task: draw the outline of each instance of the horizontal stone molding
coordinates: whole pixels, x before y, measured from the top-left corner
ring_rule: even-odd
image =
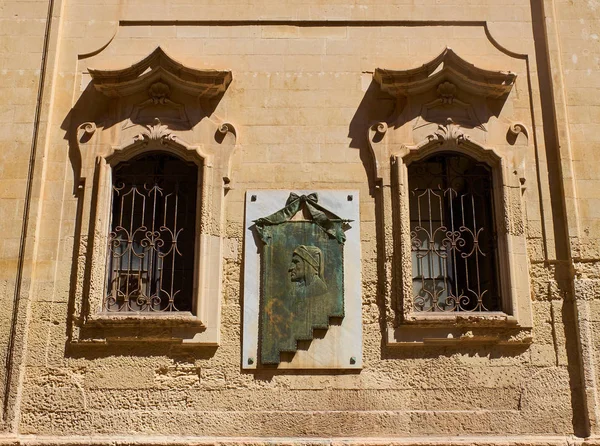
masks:
[[[393,446],[461,446],[465,445],[474,446],[520,446],[524,445],[533,446],[595,446],[600,443],[600,438],[593,437],[585,439],[571,436],[460,436],[446,437],[442,436],[412,437],[383,437],[379,438],[363,437],[339,437],[335,438],[313,437],[282,437],[265,439],[258,437],[229,437],[161,436],[70,436],[66,437],[56,436],[25,436],[0,436],[0,446],[109,446],[140,445],[138,446],[207,445],[223,446],[228,445],[255,446],[280,445],[312,445],[345,446],[349,445],[372,446],[386,445]]]

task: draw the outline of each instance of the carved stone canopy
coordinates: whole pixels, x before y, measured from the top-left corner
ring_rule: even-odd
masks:
[[[461,89],[474,95],[492,98],[499,98],[508,94],[514,85],[516,74],[511,72],[484,70],[462,59],[451,48],[446,48],[439,56],[418,68],[405,70],[392,70],[377,68],[374,73],[374,79],[380,86],[382,90],[396,97],[407,97],[423,93],[436,88],[445,81],[455,84]]]
[[[161,48],[157,47],[152,53],[142,60],[127,68],[116,70],[89,69],[95,88],[100,92],[110,97],[119,97],[128,96],[146,90],[150,84],[161,81],[167,84],[177,85],[177,88],[192,96],[207,98],[213,97],[225,91],[232,79],[231,71],[203,70],[187,67],[168,56]]]

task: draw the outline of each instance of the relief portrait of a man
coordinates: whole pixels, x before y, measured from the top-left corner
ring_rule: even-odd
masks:
[[[260,364],[278,364],[282,361],[280,353],[296,353],[299,341],[313,341],[315,330],[328,330],[334,318],[338,320],[344,317],[344,268],[343,253],[345,237],[344,228],[345,221],[318,204],[317,194],[301,195],[290,194],[286,207],[268,216],[255,220],[256,235],[262,240],[261,251],[261,276],[260,280],[261,294],[260,317]],[[301,219],[293,219],[302,210]],[[286,362],[291,357],[284,354]]]
[[[299,297],[313,297],[325,295],[328,290],[323,277],[324,271],[324,262],[322,250],[314,246],[299,245],[293,252],[290,266],[288,271],[292,282],[296,283],[296,295]]]

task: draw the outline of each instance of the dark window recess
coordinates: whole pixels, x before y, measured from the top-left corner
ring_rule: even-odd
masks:
[[[194,276],[195,233],[198,168],[195,164],[185,162],[171,155],[153,153],[119,164],[113,171],[112,221],[108,242],[107,290],[104,301],[104,311],[115,312],[161,312],[192,311]]]
[[[452,153],[445,153],[408,165],[412,258],[413,271],[412,275],[414,309],[419,312],[500,311],[500,304],[497,265],[497,239],[495,227],[491,170],[486,164],[477,162],[469,157]]]

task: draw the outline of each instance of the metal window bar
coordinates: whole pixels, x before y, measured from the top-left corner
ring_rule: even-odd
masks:
[[[104,301],[104,312],[160,312],[191,311],[192,307],[195,234],[195,215],[198,168],[192,163],[187,163],[167,154],[150,154],[119,165],[114,169],[112,219],[108,242],[107,290]]]
[[[411,242],[413,273],[413,300],[415,312],[455,312],[462,311],[473,312],[500,311],[500,303],[497,264],[497,240],[493,205],[491,172],[488,166],[465,156],[454,154],[441,154],[419,162],[412,163],[408,168],[410,197]]]

